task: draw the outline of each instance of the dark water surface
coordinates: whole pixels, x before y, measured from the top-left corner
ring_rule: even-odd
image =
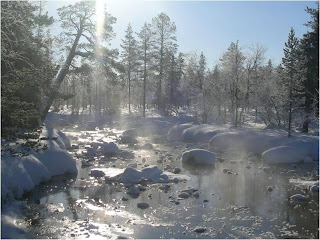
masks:
[[[30,224],[28,238],[50,238],[73,239],[90,238],[94,239],[105,238],[319,238],[319,199],[318,194],[292,184],[289,179],[317,180],[318,176],[318,164],[283,166],[273,167],[266,169],[261,161],[249,163],[247,159],[240,156],[234,157],[227,155],[219,156],[221,160],[213,167],[196,167],[181,164],[181,156],[184,151],[194,145],[181,143],[169,143],[153,144],[153,150],[137,150],[126,145],[119,145],[121,149],[131,150],[135,153],[135,160],[111,159],[100,161],[98,156],[93,167],[82,168],[81,160],[85,158],[80,152],[93,140],[104,138],[109,135],[105,141],[114,141],[116,136],[112,136],[111,132],[120,135],[117,131],[109,129],[82,132],[68,129],[64,132],[72,139],[72,143],[81,145],[79,149],[69,151],[72,155],[77,156],[78,175],[61,176],[53,178],[50,182],[38,186],[26,199],[31,209],[26,218]],[[96,179],[89,176],[91,168],[95,167],[112,167],[123,168],[135,162],[139,163],[137,169],[141,169],[144,164],[154,164],[163,169],[167,164],[181,168],[181,174],[185,174],[191,177],[191,181],[176,183],[169,183],[166,191],[158,188],[164,184],[154,184],[146,186],[146,191],[142,191],[140,195],[134,198],[129,196],[124,185],[120,183],[105,183],[104,179]],[[199,197],[192,196],[183,200],[178,199],[179,190],[183,190],[189,186],[196,188],[199,193]],[[307,202],[297,203],[289,201],[290,196],[297,193],[302,193],[308,197]],[[143,210],[136,207],[139,202],[148,202],[150,207]],[[201,233],[194,232],[195,227],[204,227],[205,231]],[[147,138],[137,138],[142,143],[152,141]],[[162,163],[157,162],[160,158],[164,159]]]

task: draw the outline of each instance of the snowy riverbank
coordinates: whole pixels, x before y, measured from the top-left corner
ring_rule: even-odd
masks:
[[[68,173],[77,173],[76,161],[72,157],[66,150],[70,147],[70,140],[61,132],[51,128],[43,127],[39,137],[35,139],[19,139],[14,142],[1,141],[1,190],[2,216],[1,220],[2,232],[2,237],[13,237],[15,238],[24,232],[22,226],[18,224],[18,217],[26,207],[26,203],[18,201],[24,193],[32,191],[34,187],[44,181],[48,181],[51,177]]]

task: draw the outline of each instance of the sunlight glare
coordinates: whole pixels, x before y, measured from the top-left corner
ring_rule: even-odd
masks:
[[[101,40],[101,36],[103,32],[104,28],[105,10],[105,4],[104,0],[96,0],[96,33],[97,41],[100,42]]]

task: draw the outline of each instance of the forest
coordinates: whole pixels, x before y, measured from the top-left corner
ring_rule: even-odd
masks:
[[[264,122],[267,126],[287,129],[289,135],[292,130],[307,132],[309,123],[318,119],[319,88],[318,31],[318,9],[305,9],[310,15],[310,21],[305,24],[311,29],[300,39],[296,38],[294,28],[288,34],[288,41],[284,44],[282,62],[278,65],[274,65],[271,60],[265,59],[267,47],[260,44],[253,45],[247,49],[243,49],[239,41],[231,42],[216,66],[208,66],[204,52],[184,53],[178,52],[178,41],[176,37],[176,25],[166,13],[161,13],[140,29],[133,29],[129,23],[120,49],[110,49],[108,43],[117,36],[112,27],[117,19],[106,12],[102,28],[96,31],[96,17],[94,2],[80,2],[58,9],[59,19],[54,19],[44,12],[41,3],[22,2],[2,2],[1,52],[2,80],[2,136],[13,137],[22,129],[32,129],[40,125],[51,106],[55,112],[64,107],[70,107],[75,115],[86,108],[98,118],[104,115],[116,114],[120,108],[126,106],[129,112],[136,108],[145,117],[145,109],[156,108],[163,115],[177,115],[180,109],[192,109],[196,121],[203,123],[211,121],[230,122],[235,126],[240,126],[248,120],[248,115],[253,115]],[[55,21],[60,21],[63,30],[57,37],[50,33],[50,27]]]

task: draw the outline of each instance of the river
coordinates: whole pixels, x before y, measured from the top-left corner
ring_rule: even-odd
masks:
[[[236,156],[228,154],[218,154],[218,163],[213,167],[199,167],[182,165],[181,156],[184,151],[200,145],[177,142],[173,143],[167,143],[165,137],[155,143],[149,137],[138,137],[140,143],[153,143],[153,149],[145,150],[127,145],[119,144],[119,148],[134,152],[135,157],[132,161],[114,157],[108,158],[95,157],[94,166],[82,168],[81,162],[86,157],[81,153],[91,142],[96,140],[113,141],[121,134],[121,130],[106,128],[100,130],[88,131],[75,127],[63,128],[64,133],[70,138],[74,148],[68,151],[77,159],[78,174],[53,177],[51,181],[41,184],[25,197],[30,209],[26,214],[26,219],[29,224],[27,238],[95,239],[104,238],[246,238],[319,238],[318,220],[319,216],[319,195],[292,184],[290,179],[318,180],[318,164],[279,166],[266,168],[261,161],[249,162],[242,156]],[[90,177],[91,168],[103,167],[124,168],[133,163],[138,163],[137,170],[146,165],[157,165],[163,169],[167,164],[182,169],[181,173],[191,177],[191,180],[177,183],[147,185],[145,191],[141,191],[139,196],[131,197],[126,192],[126,186],[120,183],[113,182],[107,183],[102,179]],[[193,187],[198,190],[199,196],[192,196],[186,199],[178,199],[178,191],[188,187]],[[290,196],[297,193],[307,194],[308,201],[299,203],[290,201]],[[148,202],[150,207],[146,209],[141,209],[136,206],[140,202]]]

